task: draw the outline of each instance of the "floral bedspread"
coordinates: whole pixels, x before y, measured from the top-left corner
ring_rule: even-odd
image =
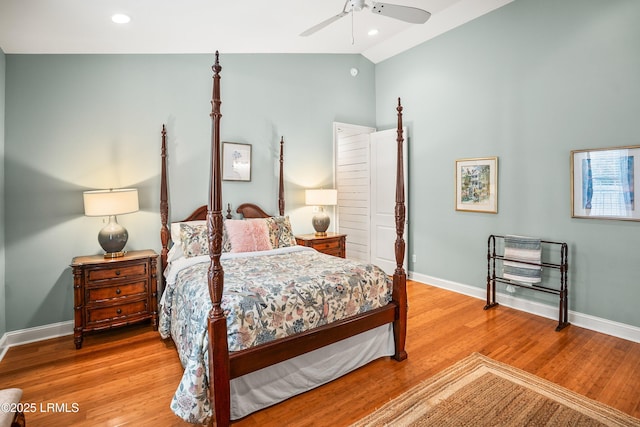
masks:
[[[224,289],[222,304],[227,319],[229,351],[237,351],[342,319],[386,305],[391,301],[392,283],[386,274],[377,267],[323,254],[307,248],[298,250],[259,256],[237,257],[221,260],[224,271]],[[208,261],[186,267],[179,272],[174,283],[168,280],[161,304],[159,332],[163,338],[173,337],[185,372],[171,403],[172,410],[187,422],[206,423],[212,414],[207,396],[208,378],[208,353],[207,318],[211,305],[207,284]]]

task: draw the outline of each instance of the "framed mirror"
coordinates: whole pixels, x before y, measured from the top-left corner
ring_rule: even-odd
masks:
[[[572,217],[577,218],[610,219],[640,221],[640,210],[636,202],[635,192],[640,180],[640,146],[624,146],[611,148],[577,150],[571,151],[571,197]]]

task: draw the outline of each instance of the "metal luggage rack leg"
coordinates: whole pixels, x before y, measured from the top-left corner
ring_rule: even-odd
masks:
[[[500,238],[504,239],[504,236],[498,235],[490,235],[488,239],[487,262],[487,283],[486,304],[483,310],[487,310],[500,304],[496,300],[496,282],[557,295],[559,296],[559,314],[558,325],[555,331],[560,331],[569,325],[568,318],[568,245],[563,242],[558,242],[541,240],[541,243],[547,245],[560,245],[560,263],[551,263],[547,262],[535,263],[527,262],[506,258],[502,255],[496,253],[496,238]],[[553,288],[539,284],[527,285],[501,277],[496,274],[496,260],[511,261],[548,268],[557,269],[560,271],[560,289]]]

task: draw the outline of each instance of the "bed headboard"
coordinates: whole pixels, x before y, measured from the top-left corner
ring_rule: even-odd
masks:
[[[162,129],[161,156],[162,160],[161,171],[161,188],[160,201],[161,227],[161,245],[162,243],[160,272],[162,273],[167,264],[169,244],[171,234],[169,228],[169,216],[167,158],[167,132],[166,127],[163,123]],[[284,139],[282,136],[280,142],[279,162],[280,166],[279,171],[278,206],[280,216],[284,215],[285,206],[284,187]],[[250,203],[242,203],[237,207],[236,212],[244,218],[267,218],[273,216],[269,214],[256,204]],[[186,221],[207,220],[208,205],[202,205],[197,208],[189,215],[185,218],[177,221],[183,222]],[[226,217],[228,220],[232,218],[231,206],[227,204]]]

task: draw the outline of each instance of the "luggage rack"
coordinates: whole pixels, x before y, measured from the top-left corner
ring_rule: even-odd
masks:
[[[496,239],[504,239],[505,236],[497,235],[490,235],[488,239],[487,262],[487,290],[485,311],[500,304],[496,303],[496,283],[501,283],[509,285],[552,294],[559,296],[559,316],[558,325],[555,331],[560,331],[569,325],[568,318],[568,245],[563,242],[557,242],[545,240],[540,241],[543,246],[549,246],[558,245],[560,248],[560,263],[555,263],[547,262],[535,263],[512,259],[496,253]],[[509,261],[560,270],[560,289],[537,283],[527,284],[522,283],[496,275],[496,260]]]

